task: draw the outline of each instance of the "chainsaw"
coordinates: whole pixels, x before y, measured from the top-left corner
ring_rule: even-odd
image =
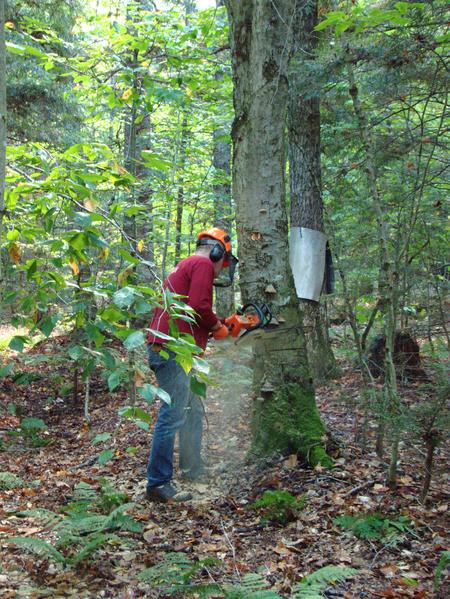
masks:
[[[272,319],[272,312],[267,304],[261,304],[250,302],[243,306],[234,314],[226,318],[224,322],[229,331],[229,335],[235,338],[239,336],[239,340],[251,332],[269,325]],[[242,330],[246,331],[240,335],[240,334]]]

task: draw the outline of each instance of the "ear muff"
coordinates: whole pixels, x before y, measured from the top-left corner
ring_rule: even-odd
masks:
[[[225,250],[221,243],[215,243],[215,244],[212,249],[209,256],[211,260],[211,261],[215,263],[220,261],[223,257],[225,253]]]
[[[219,242],[217,242],[210,238],[205,238],[197,240],[197,247],[206,245],[213,246],[209,255],[211,261],[215,263],[220,261],[225,255],[226,251],[223,245]]]

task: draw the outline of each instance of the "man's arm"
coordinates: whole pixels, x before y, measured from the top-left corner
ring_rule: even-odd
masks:
[[[209,260],[203,259],[193,266],[187,303],[195,310],[197,323],[204,328],[214,331],[220,328],[222,324],[212,309],[212,296],[214,276],[214,268],[212,264]]]

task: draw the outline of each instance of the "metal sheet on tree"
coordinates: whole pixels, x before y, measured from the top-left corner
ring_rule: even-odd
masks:
[[[290,263],[294,278],[297,296],[298,298],[319,301],[323,283],[325,266],[325,256],[327,237],[322,233],[318,231],[302,227],[292,227],[290,235]]]

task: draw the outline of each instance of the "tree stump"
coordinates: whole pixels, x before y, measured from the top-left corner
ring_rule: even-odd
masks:
[[[394,351],[393,360],[395,365],[398,378],[402,380],[427,380],[427,377],[421,365],[420,349],[417,340],[413,338],[409,332],[403,331],[399,331],[395,333],[394,342]],[[386,349],[386,341],[384,335],[379,335],[373,342],[370,347],[368,361],[369,369],[373,377],[377,378],[384,375],[384,364]]]

